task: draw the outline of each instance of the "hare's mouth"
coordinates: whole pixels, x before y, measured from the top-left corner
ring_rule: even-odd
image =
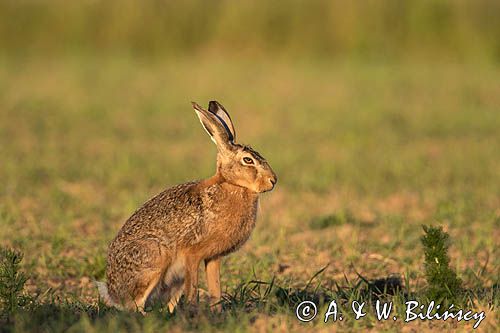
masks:
[[[273,190],[275,186],[277,181],[275,180],[277,179],[270,179],[268,185],[267,183],[267,187],[265,188],[261,191],[260,191],[261,193],[268,192],[272,191]]]

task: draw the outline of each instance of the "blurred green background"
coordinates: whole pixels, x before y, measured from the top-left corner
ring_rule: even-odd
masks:
[[[240,283],[256,278],[302,289],[313,274],[328,265],[322,276],[324,285],[356,281],[358,271],[368,278],[386,277],[389,273],[403,274],[418,295],[424,284],[420,244],[421,224],[443,224],[453,240],[451,251],[453,265],[469,290],[484,290],[473,295],[475,305],[494,312],[499,301],[491,286],[499,285],[500,189],[500,0],[349,1],[94,1],[0,1],[0,245],[17,247],[25,253],[24,268],[29,273],[28,292],[76,298],[87,306],[96,304],[97,294],[90,279],[104,280],[106,246],[130,214],[152,195],[173,184],[212,175],[215,164],[215,148],[199,124],[189,102],[193,100],[203,105],[217,98],[229,110],[236,127],[238,141],[251,144],[267,158],[280,179],[276,190],[263,196],[256,229],[246,246],[224,260],[222,279],[224,292],[232,293]],[[224,322],[230,332],[242,324],[258,329],[254,315],[289,329],[300,325],[288,308],[281,317],[265,310]],[[88,323],[77,315],[56,319],[52,331],[74,325],[89,332]],[[118,320],[116,327],[127,327],[127,320],[93,317],[92,325],[105,327],[109,320]],[[20,325],[39,327],[45,319],[33,320],[28,312]],[[180,329],[192,327],[177,316],[168,323]],[[150,321],[158,320],[151,330],[166,324],[163,318],[149,317]],[[496,328],[496,319],[492,312],[485,327]],[[137,330],[148,331],[140,320],[135,320]],[[210,318],[197,324],[213,328]],[[371,323],[351,321],[344,325],[367,325]]]
[[[215,54],[222,56],[302,57],[310,59],[340,57],[393,60],[438,59],[442,61],[485,61],[498,62],[500,58],[500,2],[493,0],[435,0],[401,1],[397,0],[337,1],[312,0],[308,1],[293,0],[284,2],[266,1],[159,1],[97,1],[93,0],[73,1],[32,1],[28,0],[14,1],[0,1],[0,44],[2,54],[21,56],[41,56],[119,53],[137,56],[155,57]]]

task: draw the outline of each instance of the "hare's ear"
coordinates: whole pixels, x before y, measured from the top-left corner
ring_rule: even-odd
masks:
[[[236,139],[236,135],[233,123],[228,113],[225,109],[219,102],[215,101],[211,101],[209,102],[208,111],[216,115],[226,128],[227,131],[231,134],[232,138],[230,136],[230,141],[235,141]]]
[[[231,132],[227,130],[227,125],[216,115],[209,111],[202,108],[201,106],[194,102],[192,102],[193,107],[200,121],[204,128],[210,136],[212,140],[218,147],[219,151],[223,152],[227,150],[231,150],[232,140],[232,136]]]

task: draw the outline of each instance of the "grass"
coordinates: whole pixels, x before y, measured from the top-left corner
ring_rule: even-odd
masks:
[[[420,244],[421,224],[442,225],[450,237],[450,267],[462,281],[466,307],[487,312],[480,329],[493,332],[498,324],[498,308],[500,216],[500,167],[498,131],[500,124],[500,69],[488,64],[463,65],[430,62],[386,63],[279,61],[208,57],[175,59],[147,62],[137,58],[117,57],[64,57],[27,59],[0,58],[0,245],[23,251],[22,271],[29,277],[23,292],[34,299],[33,308],[19,308],[2,327],[1,331],[156,331],[160,330],[249,331],[354,330],[435,330],[470,330],[472,323],[443,321],[378,322],[372,313],[357,322],[347,313],[345,321],[325,324],[319,318],[305,325],[295,318],[295,304],[302,299],[315,299],[323,310],[332,298],[344,306],[352,300],[392,299],[401,318],[406,298],[428,301],[425,292],[424,252]],[[260,216],[252,237],[241,250],[223,260],[224,313],[215,316],[202,307],[196,315],[181,309],[172,316],[156,309],[146,318],[109,309],[99,303],[92,279],[104,279],[106,247],[128,216],[145,200],[170,185],[211,175],[214,169],[215,149],[199,124],[188,102],[192,100],[204,103],[215,97],[231,111],[239,141],[251,144],[267,158],[280,178],[276,190],[262,196]]]
[[[500,25],[494,14],[500,10],[498,0],[408,0],[403,3],[396,0],[368,1],[314,0],[306,1],[290,0],[284,5],[262,0],[232,2],[224,0],[207,3],[199,0],[171,1],[147,1],[127,0],[99,2],[94,1],[72,2],[53,0],[37,1],[0,1],[0,42],[2,53],[18,57],[62,54],[99,54],[113,52],[163,60],[164,56],[197,54],[205,57],[207,53],[240,56],[244,54],[248,56],[265,55],[292,57],[321,58],[341,57],[367,59],[434,59],[438,53],[441,60],[462,62],[470,60],[500,62]]]

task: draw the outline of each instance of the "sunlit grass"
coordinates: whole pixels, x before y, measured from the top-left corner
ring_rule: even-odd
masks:
[[[499,160],[500,92],[499,69],[491,65],[373,64],[350,62],[284,62],[205,58],[193,58],[146,62],[131,58],[44,58],[22,62],[3,58],[0,72],[0,244],[21,249],[25,255],[23,266],[30,277],[27,293],[56,296],[53,325],[85,327],[143,327],[145,331],[166,326],[185,330],[193,325],[213,329],[231,329],[243,323],[253,330],[275,327],[303,328],[294,318],[293,309],[283,308],[276,313],[267,308],[215,319],[206,313],[195,324],[181,315],[168,320],[158,312],[146,319],[110,311],[102,322],[97,307],[97,293],[90,280],[104,278],[106,247],[121,225],[140,204],[167,186],[212,175],[215,165],[215,149],[190,108],[190,100],[204,104],[215,98],[225,105],[234,120],[239,141],[251,144],[269,160],[279,177],[278,189],[263,196],[257,228],[243,249],[224,260],[222,282],[228,297],[237,293],[241,284],[253,280],[269,282],[275,277],[275,285],[301,291],[315,272],[328,265],[317,281],[327,288],[357,281],[357,271],[369,279],[384,278],[394,273],[406,276],[414,293],[423,288],[423,254],[419,242],[422,223],[444,225],[453,243],[450,248],[451,268],[456,270],[467,288],[475,290],[475,307],[498,306],[498,295],[487,292],[498,284],[498,261],[500,164]],[[91,315],[67,321],[61,320],[73,307]],[[366,327],[379,324],[349,321],[346,326]],[[75,300],[79,305],[64,306],[64,300]],[[486,325],[495,325],[493,317]]]

